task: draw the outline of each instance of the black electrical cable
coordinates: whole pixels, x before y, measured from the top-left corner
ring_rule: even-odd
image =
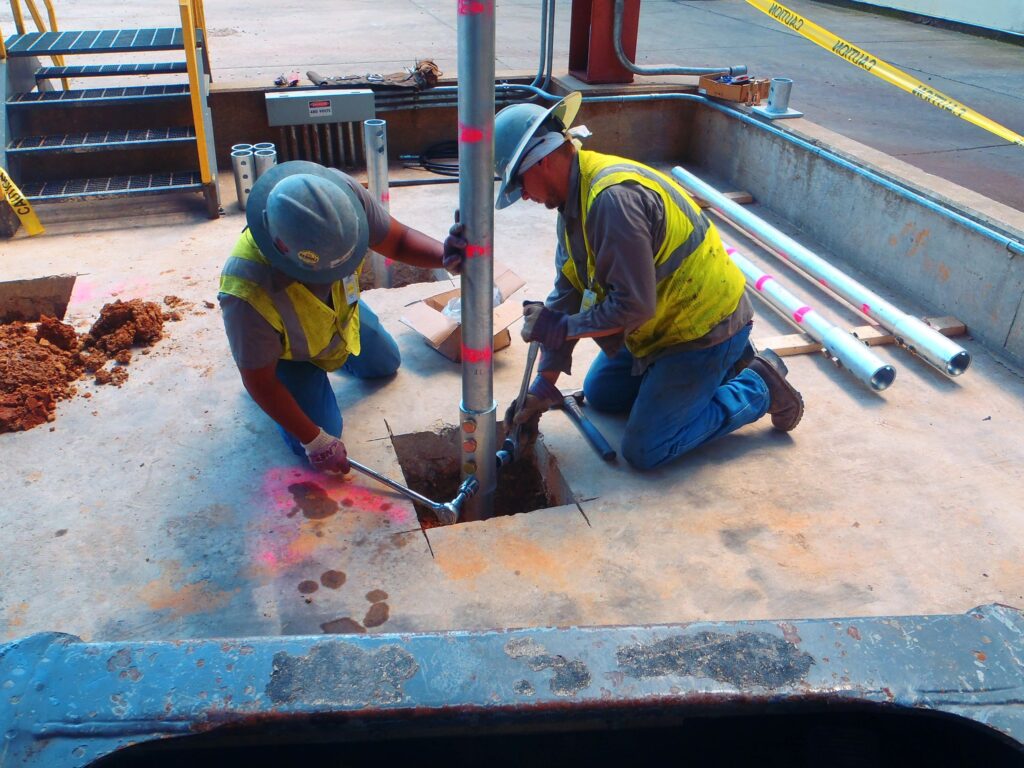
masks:
[[[400,157],[405,163],[406,167],[414,167],[418,166],[435,174],[446,176],[458,177],[459,173],[458,152],[458,145],[456,141],[442,141],[429,146],[421,155],[404,155]],[[445,159],[454,159],[454,162],[444,162]]]

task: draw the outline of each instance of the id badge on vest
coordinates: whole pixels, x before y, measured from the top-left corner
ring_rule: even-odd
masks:
[[[351,274],[343,279],[343,286],[346,300],[349,305],[355,304],[359,299],[359,289],[358,276],[355,274]]]
[[[586,312],[593,308],[597,301],[597,294],[593,291],[587,288],[583,293],[583,297],[581,303],[580,312]]]

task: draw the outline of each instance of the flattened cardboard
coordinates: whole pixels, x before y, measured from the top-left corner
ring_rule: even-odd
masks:
[[[401,322],[423,336],[426,343],[454,362],[461,362],[462,333],[461,324],[442,314],[444,308],[451,299],[461,295],[461,290],[456,288],[433,295],[407,308],[400,318]],[[493,347],[495,352],[510,345],[511,337],[508,327],[523,315],[519,299],[513,299],[512,295],[525,285],[525,281],[500,262],[494,262],[494,283],[499,289],[503,298],[502,303],[494,308],[493,321],[494,334]]]

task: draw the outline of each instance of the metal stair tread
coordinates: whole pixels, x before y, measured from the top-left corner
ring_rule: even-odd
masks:
[[[13,139],[8,146],[8,152],[12,154],[35,152],[87,151],[97,151],[107,149],[119,149],[188,141],[194,142],[196,138],[195,129],[189,125],[172,127],[137,129],[121,129],[71,134],[57,134],[32,136]]]
[[[189,94],[189,87],[187,83],[178,84],[134,86],[46,91],[34,91],[11,94],[7,102],[9,106],[41,104],[54,105],[72,105],[92,102],[146,100],[174,98],[187,98]]]
[[[45,55],[113,53],[135,51],[183,50],[183,34],[181,29],[176,27],[138,29],[37,32],[11,35],[5,42],[9,56],[36,56]],[[199,46],[203,44],[202,33],[197,29],[196,41]]]
[[[203,187],[199,171],[189,171],[147,174],[141,174],[41,182],[22,182],[20,187],[25,197],[31,202],[59,201],[84,198],[141,195],[175,191],[199,190]]]
[[[68,77],[90,77],[140,75],[175,74],[185,74],[187,70],[186,62],[182,61],[168,62],[125,63],[118,64],[47,66],[38,68],[34,74],[36,80],[54,79]]]

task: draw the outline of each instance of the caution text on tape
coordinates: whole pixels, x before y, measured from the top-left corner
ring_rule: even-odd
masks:
[[[843,59],[930,104],[946,111],[1017,145],[1024,147],[1024,137],[930,87],[913,77],[814,23],[798,13],[773,0],[746,0],[752,5],[801,35]]]
[[[43,233],[44,229],[32,207],[5,169],[0,168],[0,191],[22,223],[29,235],[37,235]]]

